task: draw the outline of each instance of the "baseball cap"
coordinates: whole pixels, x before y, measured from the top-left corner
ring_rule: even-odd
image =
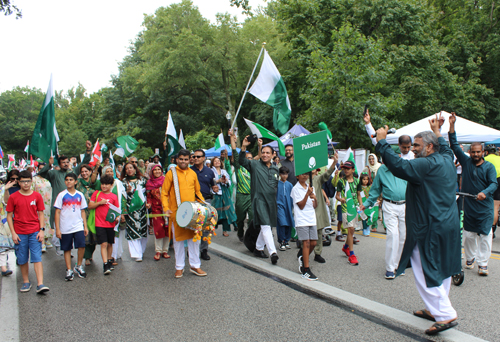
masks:
[[[349,161],[347,161],[343,163],[342,168],[353,168],[355,167],[353,162]]]

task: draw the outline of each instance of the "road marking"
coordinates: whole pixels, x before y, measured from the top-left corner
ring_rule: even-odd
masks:
[[[391,321],[395,321],[420,331],[423,331],[429,328],[429,321],[417,317],[412,314],[402,311],[346,291],[324,283],[320,281],[311,282],[300,277],[297,272],[293,272],[280,267],[275,266],[247,254],[242,253],[213,242],[209,248],[231,259],[235,259],[242,263],[255,268],[261,269],[268,273],[298,285],[322,296],[326,296],[346,305],[358,307],[373,313],[376,318],[382,316]],[[440,333],[439,336],[445,340],[457,342],[463,342],[486,341],[455,329],[451,329]]]
[[[14,252],[8,252],[9,256],[8,261],[9,269],[13,270],[13,274],[7,277],[2,277],[2,286],[0,304],[0,316],[2,320],[0,331],[1,341],[14,341],[16,342],[20,340],[19,329],[19,306],[18,297],[17,278],[16,273],[17,269]]]

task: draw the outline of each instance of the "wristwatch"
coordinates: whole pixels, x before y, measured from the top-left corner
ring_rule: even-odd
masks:
[[[45,231],[45,228],[43,227],[40,228],[41,231]]]

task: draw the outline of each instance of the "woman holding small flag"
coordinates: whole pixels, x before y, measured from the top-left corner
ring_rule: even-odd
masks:
[[[158,164],[149,164],[153,166],[151,167],[149,179],[146,184],[146,188],[147,204],[153,217],[150,220],[153,227],[155,238],[155,250],[156,252],[154,260],[159,261],[162,255],[165,259],[169,259],[168,250],[170,241],[168,229],[168,226],[165,221],[165,217],[163,215],[162,217],[163,211],[161,200],[161,189],[164,181],[163,168]]]
[[[147,181],[138,168],[136,164],[129,161],[125,164],[121,180],[126,192],[122,198],[122,213],[125,217],[126,227],[126,238],[128,241],[131,257],[136,259],[137,262],[141,262],[146,248],[147,240],[147,227],[146,204],[144,194],[146,182]]]
[[[236,215],[231,197],[231,181],[230,176],[227,171],[221,168],[221,161],[219,157],[214,157],[211,163],[211,167],[214,173],[216,185],[218,187],[218,191],[214,194],[214,198],[211,203],[213,207],[217,209],[219,219],[217,224],[222,224],[223,228],[223,234],[226,238],[230,229],[230,225],[236,222]]]

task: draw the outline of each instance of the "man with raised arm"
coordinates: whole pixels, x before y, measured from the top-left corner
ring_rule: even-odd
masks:
[[[387,135],[388,127],[378,129],[376,137],[377,142],[376,149],[381,155],[387,168],[397,177],[407,181],[406,202],[406,239],[396,276],[401,275],[411,260],[416,286],[425,305],[425,310],[414,311],[414,315],[437,322],[426,330],[426,334],[433,335],[457,325],[457,313],[452,306],[448,295],[452,276],[461,272],[461,244],[458,214],[456,203],[456,171],[453,161],[453,153],[439,131],[439,121],[437,114],[435,119],[429,120],[432,131],[425,131],[417,134],[414,138],[415,160],[404,160],[395,153],[385,139]]]

